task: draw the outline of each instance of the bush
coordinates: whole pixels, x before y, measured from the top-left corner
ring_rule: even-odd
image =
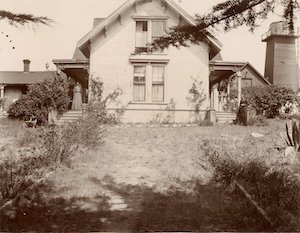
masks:
[[[6,150],[1,153],[2,156],[0,164],[0,186],[1,188],[0,203],[3,204],[2,202],[15,197],[19,194],[23,192],[26,188],[35,183],[38,179],[42,177],[44,172],[48,167],[48,163],[35,149],[37,148],[25,148],[16,150],[11,146],[7,146]]]
[[[57,75],[54,79],[50,79],[37,83],[30,85],[27,94],[22,95],[20,99],[10,106],[8,113],[9,117],[18,119],[23,120],[29,120],[33,115],[37,117],[38,123],[39,125],[47,123],[48,118],[48,114],[51,108],[56,109],[59,114],[63,113],[67,110],[70,100],[68,95],[69,83],[68,79]]]
[[[103,82],[93,80],[91,84],[92,96],[83,119],[57,126],[55,125],[42,126],[35,129],[28,129],[23,133],[23,137],[19,141],[19,145],[30,152],[24,155],[15,150],[8,151],[9,154],[0,162],[0,179],[1,193],[0,202],[14,197],[34,183],[45,174],[45,170],[50,170],[63,164],[68,165],[71,157],[74,157],[78,152],[78,148],[91,148],[96,147],[102,143],[106,130],[106,124],[116,123],[118,120],[119,112],[116,114],[109,114],[105,107],[111,102],[115,101],[118,96],[122,93],[119,88],[105,98],[102,97],[103,89]],[[36,90],[35,88],[30,90]]]
[[[214,168],[214,180],[227,186],[235,180],[242,184],[252,197],[267,213],[278,230],[287,231],[299,231],[300,199],[300,195],[299,162],[295,161],[290,158],[285,158],[282,152],[270,151],[262,149],[255,139],[247,139],[247,145],[238,143],[231,147],[222,146],[217,146],[211,142],[206,142],[202,147],[209,162]],[[261,141],[262,145],[265,143]]]
[[[247,122],[247,125],[250,126],[267,126],[268,124],[266,116],[260,115],[256,115],[258,116],[254,116],[250,118]]]
[[[292,89],[285,87],[279,86],[269,85],[267,86],[255,86],[247,87],[243,88],[242,92],[248,104],[254,107],[258,115],[264,115],[269,118],[273,118],[280,115],[279,109],[288,101],[293,102],[295,99],[295,94]]]

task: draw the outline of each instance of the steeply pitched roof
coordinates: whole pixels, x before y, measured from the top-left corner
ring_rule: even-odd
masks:
[[[257,77],[259,78],[267,84],[270,85],[272,84],[258,71],[258,70],[248,62],[247,62],[242,69],[243,70],[244,68],[249,67],[251,69],[252,69],[253,72],[256,73]]]
[[[213,67],[222,67],[221,69],[227,70],[229,70],[223,67],[230,67],[232,67],[228,69],[230,69],[234,68],[235,69],[243,70],[247,68],[252,70],[256,75],[256,77],[260,79],[268,85],[272,85],[271,84],[256,68],[248,62],[237,62],[231,61],[215,60],[211,60],[210,62],[210,66]]]
[[[14,71],[0,71],[0,84],[12,85],[16,85],[27,84],[36,83],[47,79],[54,78],[55,76],[55,71],[42,71],[32,72]]]
[[[98,24],[89,32],[78,41],[77,46],[88,58],[89,54],[86,52],[91,40],[97,36],[100,33],[109,25],[116,21],[122,13],[129,9],[136,4],[138,0],[127,0],[127,1],[106,18]],[[196,25],[196,23],[194,19],[184,10],[177,4],[172,0],[165,0],[164,3],[174,11],[181,15],[183,20],[192,25]],[[208,37],[208,39],[210,43],[211,51],[215,51],[214,54],[217,54],[220,50],[222,46],[222,45],[218,40]]]

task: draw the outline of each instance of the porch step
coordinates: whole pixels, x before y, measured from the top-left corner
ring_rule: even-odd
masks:
[[[8,117],[8,113],[7,112],[2,110],[1,112],[0,110],[0,118],[7,118]]]
[[[60,116],[57,122],[57,124],[61,124],[69,122],[73,122],[81,118],[82,118],[82,111],[75,110],[71,110],[64,113],[64,114]]]
[[[217,123],[224,124],[229,124],[233,123],[236,119],[236,113],[232,112],[216,112],[216,119]]]

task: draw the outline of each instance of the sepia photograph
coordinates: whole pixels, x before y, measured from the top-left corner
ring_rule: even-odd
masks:
[[[0,232],[300,232],[300,0],[0,0]]]

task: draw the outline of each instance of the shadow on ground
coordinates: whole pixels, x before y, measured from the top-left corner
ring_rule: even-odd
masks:
[[[158,193],[148,187],[117,184],[112,180],[107,178],[101,181],[95,177],[90,179],[96,184],[103,186],[122,197],[127,206],[127,209],[116,210],[112,210],[107,196],[98,196],[93,199],[97,203],[96,208],[88,209],[85,204],[91,201],[89,198],[72,198],[67,200],[62,198],[53,198],[56,194],[52,184],[49,183],[39,186],[18,198],[12,207],[5,210],[0,213],[0,231],[41,231],[45,232],[54,231],[75,232],[100,231],[257,231],[272,231],[264,220],[259,216],[254,208],[238,193],[233,193],[229,194],[225,192],[223,187],[214,185],[204,185],[196,184],[194,193],[189,193],[173,189],[168,190],[164,193]]]

